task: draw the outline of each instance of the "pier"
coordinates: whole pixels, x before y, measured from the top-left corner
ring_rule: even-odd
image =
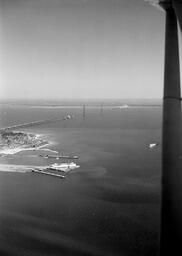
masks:
[[[39,157],[46,158],[61,159],[79,159],[79,157],[77,156],[61,155],[57,155],[59,156],[53,155],[39,155]]]
[[[40,174],[52,176],[60,178],[66,178],[64,175],[56,174],[48,172],[42,171],[44,170],[39,170],[33,169],[32,172],[39,173]]]

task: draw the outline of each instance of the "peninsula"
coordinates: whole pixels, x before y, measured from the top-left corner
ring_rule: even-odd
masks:
[[[30,150],[37,149],[46,145],[49,144],[48,142],[42,139],[37,135],[29,133],[20,132],[6,131],[1,131],[0,134],[0,154],[13,154],[23,150]]]

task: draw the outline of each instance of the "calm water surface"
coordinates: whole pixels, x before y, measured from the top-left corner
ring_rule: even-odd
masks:
[[[23,131],[42,135],[51,142],[50,148],[66,154],[74,154],[80,157],[77,163],[82,167],[69,173],[64,180],[52,177],[29,173],[20,173],[0,172],[0,255],[26,256],[81,255],[124,255],[129,256],[135,255],[140,256],[157,255],[158,249],[160,202],[160,146],[152,150],[148,150],[148,144],[161,140],[161,107],[136,107],[125,109],[116,109],[106,108],[101,116],[99,108],[86,108],[86,118],[82,119],[82,109],[70,107],[64,108],[51,108],[11,106],[1,106],[0,121],[1,127],[27,122],[56,117],[62,117],[66,114],[73,113],[76,117],[72,120],[60,121],[19,129]],[[21,152],[7,158],[0,158],[0,163],[32,165],[47,165],[55,162],[56,160],[44,159],[37,156],[38,152]]]

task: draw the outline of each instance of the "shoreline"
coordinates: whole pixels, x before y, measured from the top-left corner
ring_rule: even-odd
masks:
[[[53,143],[46,140],[42,139],[43,135],[39,134],[35,134],[27,132],[20,132],[14,131],[9,133],[4,132],[2,135],[2,145],[4,142],[4,144],[0,150],[0,155],[1,157],[9,155],[13,155],[20,152],[25,151],[39,151],[37,150],[48,151],[54,153],[59,153],[58,151],[47,148],[44,148],[53,144]],[[17,138],[18,134],[20,137],[21,143],[17,143]],[[9,146],[8,143],[9,137],[11,139],[11,143]],[[25,142],[24,140],[22,144],[22,139],[23,135],[25,138]],[[27,142],[27,136],[29,136],[30,137],[28,143]]]
[[[10,164],[0,164],[0,172],[8,172],[23,173],[31,173],[33,168],[41,168],[45,166],[42,166],[26,165]]]
[[[20,152],[25,151],[38,151],[38,150],[51,152],[53,153],[57,153],[55,154],[59,153],[58,151],[47,148],[45,148],[43,147],[49,146],[54,143],[47,143],[47,144],[36,147],[37,148],[29,147],[26,148],[22,147],[23,148],[19,147],[10,149],[7,148],[7,149],[0,150],[0,154],[2,158],[3,155],[13,155]]]

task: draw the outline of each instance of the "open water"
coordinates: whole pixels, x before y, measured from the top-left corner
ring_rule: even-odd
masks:
[[[1,127],[45,119],[63,117],[70,113],[74,115],[74,119],[58,121],[24,128],[17,130],[39,134],[52,143],[47,147],[61,153],[80,156],[76,162],[82,167],[66,174],[66,180],[32,173],[0,172],[0,255],[25,256],[89,255],[95,256],[106,255],[143,256],[157,255],[159,243],[160,209],[160,167],[161,145],[151,150],[148,147],[149,143],[161,141],[161,106],[134,106],[129,108],[117,109],[107,106],[101,111],[99,107],[94,106],[86,107],[86,118],[82,117],[82,108],[78,106],[55,107],[15,105],[1,105],[0,114],[0,123]],[[38,152],[25,151],[8,157],[0,158],[0,164],[41,165],[47,165],[60,160],[45,159],[38,157]]]

